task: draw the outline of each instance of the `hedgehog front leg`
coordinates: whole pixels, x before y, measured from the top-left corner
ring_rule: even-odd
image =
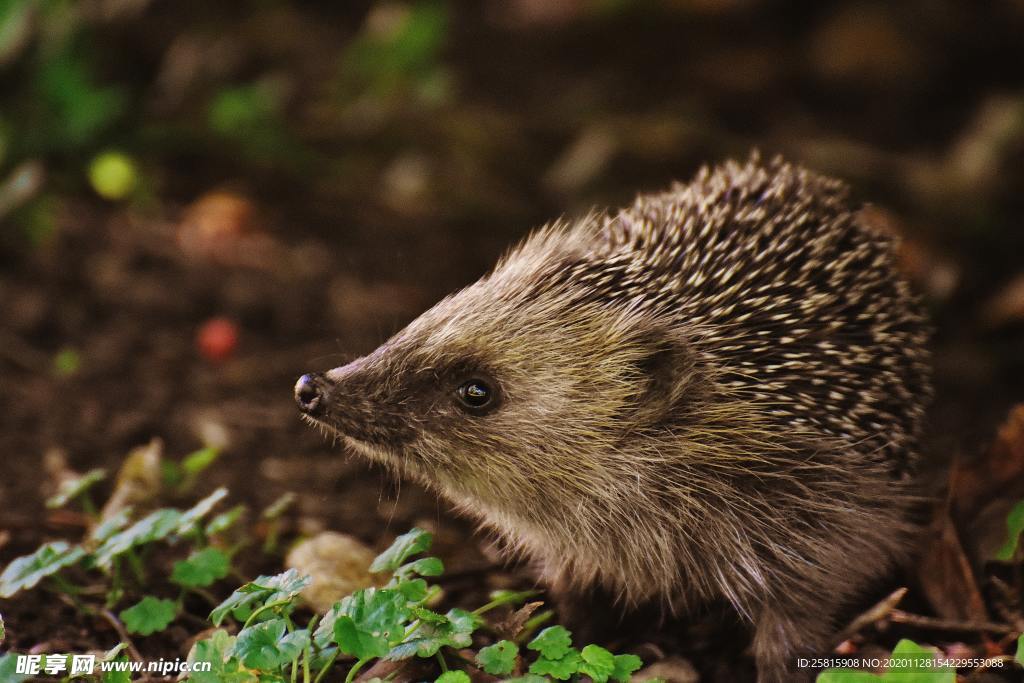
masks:
[[[755,621],[752,650],[757,666],[757,683],[810,683],[813,679],[813,671],[808,667],[798,668],[798,658],[823,647],[829,634],[822,632],[822,623],[830,623],[831,614],[825,605],[823,612],[795,616],[774,605],[768,604],[763,607]]]

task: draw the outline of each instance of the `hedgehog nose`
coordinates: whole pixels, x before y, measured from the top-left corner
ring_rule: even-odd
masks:
[[[296,383],[294,390],[294,394],[296,402],[300,410],[306,414],[312,416],[319,414],[323,400],[323,382],[321,377],[317,374],[309,373],[300,377]]]

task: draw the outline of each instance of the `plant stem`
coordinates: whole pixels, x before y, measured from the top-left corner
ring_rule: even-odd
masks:
[[[538,627],[551,619],[554,615],[553,610],[547,610],[529,619],[523,626],[519,634],[515,639],[515,642],[522,643],[529,639]]]
[[[140,586],[144,587],[146,583],[145,574],[145,570],[141,559],[134,549],[130,549],[124,554],[128,561],[128,563],[139,585]]]
[[[516,593],[505,593],[473,611],[473,615],[481,615],[493,609],[506,604],[521,602],[537,595],[539,595],[540,591],[524,591]]]
[[[443,674],[444,673],[448,672],[448,667],[443,655],[438,651],[435,656],[440,666]]]
[[[99,615],[103,617],[116,631],[127,648],[133,660],[139,662],[144,661],[142,656],[135,646],[123,624],[109,609],[104,609],[99,611]]]
[[[58,574],[54,574],[50,577],[60,590],[69,595],[76,596],[81,593],[81,589],[65,579]]]
[[[121,557],[114,556],[111,566],[111,584],[110,588],[107,592],[106,606],[111,609],[120,598],[122,591]]]
[[[331,668],[338,657],[341,651],[336,650],[330,657],[327,662],[324,666],[318,673],[313,683],[320,683],[321,680]]]
[[[265,605],[253,612],[243,625],[243,629],[248,627],[258,615],[265,611],[271,610],[278,607],[292,603],[290,598],[288,599],[284,599],[272,602]]]
[[[311,673],[310,670],[311,644],[312,640],[310,637],[310,641],[304,649],[302,662],[303,666],[303,683],[310,683],[310,677]]]
[[[404,633],[402,638],[402,642],[406,641],[412,634],[420,625],[420,620],[416,618],[410,625]]]
[[[347,675],[345,679],[345,683],[350,683],[354,680],[356,675],[361,668],[371,659],[368,658],[361,658],[352,666]]]

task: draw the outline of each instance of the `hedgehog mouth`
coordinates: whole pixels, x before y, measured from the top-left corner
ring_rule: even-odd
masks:
[[[395,456],[384,448],[352,436],[341,430],[336,426],[325,420],[306,415],[301,415],[302,419],[309,424],[317,428],[325,438],[329,438],[334,446],[340,442],[351,452],[370,461],[391,465],[395,463]]]
[[[307,415],[301,415],[302,419],[312,426],[316,427],[325,438],[330,438],[333,445],[340,442],[361,456],[376,460],[384,460],[390,458],[382,449],[343,432],[330,422]]]

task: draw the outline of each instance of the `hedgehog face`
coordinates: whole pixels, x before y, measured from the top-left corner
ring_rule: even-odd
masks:
[[[476,506],[518,518],[525,514],[551,517],[559,500],[577,505],[580,498],[600,499],[636,476],[636,463],[627,455],[638,431],[668,430],[692,380],[684,344],[659,328],[658,322],[620,302],[588,301],[527,288],[514,292],[493,275],[436,305],[372,354],[320,376],[304,376],[296,387],[297,399],[307,416],[336,432],[355,452],[440,488],[457,501],[471,498]]]

